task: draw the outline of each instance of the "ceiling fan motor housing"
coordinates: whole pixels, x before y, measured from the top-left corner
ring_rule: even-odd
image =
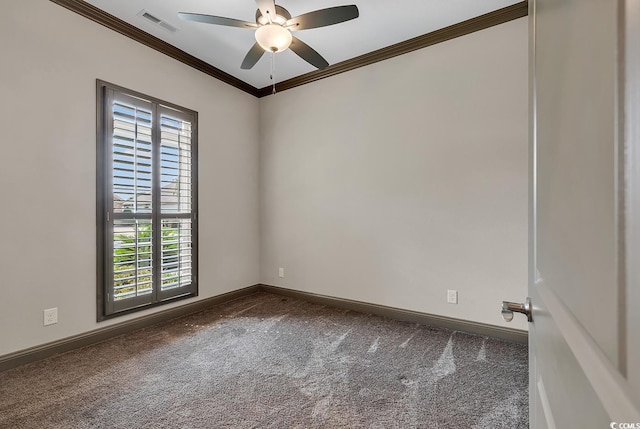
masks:
[[[284,8],[278,5],[275,5],[276,15],[275,17],[270,17],[272,23],[276,24],[283,25],[291,18],[291,14]],[[269,18],[262,15],[260,9],[257,9],[256,14],[256,23],[259,25],[265,25],[269,23]]]

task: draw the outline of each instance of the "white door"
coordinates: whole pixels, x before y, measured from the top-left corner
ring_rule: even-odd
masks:
[[[628,303],[628,299],[639,295],[628,290],[624,210],[625,158],[624,116],[625,90],[624,70],[625,12],[625,0],[530,0],[531,205],[530,216],[530,272],[529,287],[533,321],[530,325],[530,404],[531,428],[640,428],[639,397],[631,375],[640,365],[629,360],[634,353],[629,339],[640,334],[637,326],[630,326],[629,311],[639,311]]]

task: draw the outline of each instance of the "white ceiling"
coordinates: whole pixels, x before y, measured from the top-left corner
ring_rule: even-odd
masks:
[[[356,4],[359,9],[360,18],[328,27],[299,31],[294,34],[317,51],[331,64],[346,60],[519,2],[519,0],[397,0],[392,2],[388,0],[280,0],[275,2],[287,9],[293,17],[322,8],[351,4]],[[257,88],[269,87],[270,60],[267,54],[250,70],[242,70],[240,66],[246,54],[255,42],[254,30],[183,21],[177,15],[178,11],[214,15],[254,22],[257,8],[254,0],[85,0],[97,7],[171,44],[221,70]],[[316,69],[288,50],[276,55],[276,81],[280,82],[310,72]],[[138,14],[143,9],[178,29],[174,34],[153,24]]]

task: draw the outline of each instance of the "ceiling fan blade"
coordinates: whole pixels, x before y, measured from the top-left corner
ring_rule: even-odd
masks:
[[[229,18],[202,14],[179,12],[178,15],[182,20],[191,21],[212,24],[235,27],[246,28],[257,28],[256,24],[245,21]]]
[[[261,13],[264,17],[271,17],[271,19],[273,19],[277,16],[274,0],[256,0],[257,5]]]
[[[288,20],[285,25],[287,27],[291,30],[302,30],[315,28],[332,25],[354,19],[359,17],[359,12],[356,5],[348,5],[323,9],[303,14]]]
[[[290,48],[293,52],[312,65],[319,69],[325,69],[329,64],[321,55],[312,48],[302,41],[294,36],[291,43]]]
[[[245,57],[241,65],[241,69],[245,69],[246,70],[250,69],[255,65],[265,52],[263,48],[256,42],[249,51]]]

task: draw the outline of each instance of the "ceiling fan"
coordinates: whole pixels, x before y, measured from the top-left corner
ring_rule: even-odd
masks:
[[[294,31],[312,29],[336,24],[357,18],[359,14],[358,8],[354,5],[331,7],[303,14],[293,18],[285,8],[275,4],[274,0],[256,0],[258,8],[255,23],[230,18],[201,14],[179,12],[179,17],[184,20],[226,26],[255,29],[256,42],[246,55],[241,65],[241,69],[251,69],[263,55],[266,51],[274,53],[280,52],[289,48],[304,60],[318,69],[323,69],[330,64],[315,50],[290,33]]]

